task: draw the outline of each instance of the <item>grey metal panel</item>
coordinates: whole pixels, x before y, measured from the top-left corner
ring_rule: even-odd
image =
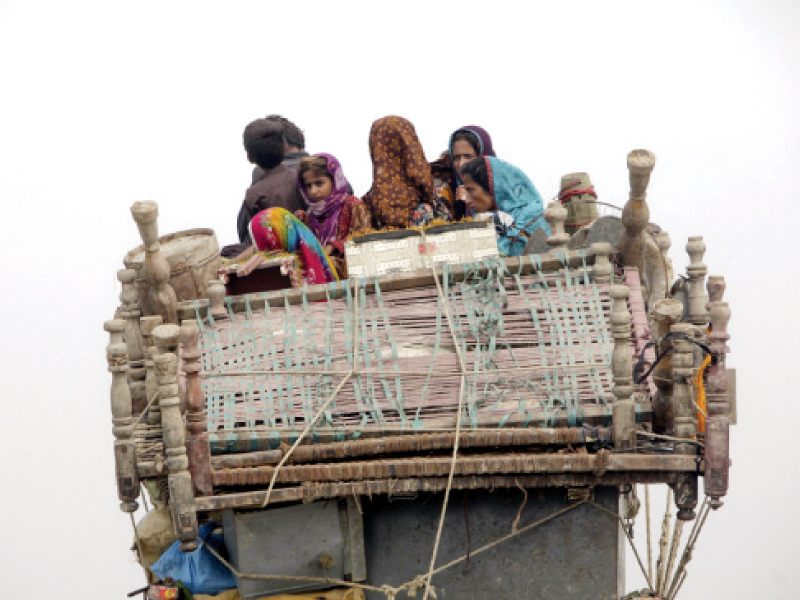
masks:
[[[468,598],[472,600],[561,600],[612,599],[620,596],[624,588],[624,555],[619,522],[606,513],[590,506],[581,506],[572,511],[524,533],[434,576],[433,582],[439,600]],[[369,583],[399,585],[427,572],[441,508],[443,494],[424,494],[413,500],[388,500],[384,497],[362,498]],[[436,565],[445,564],[509,533],[524,498],[521,490],[498,490],[452,491]],[[535,522],[567,506],[565,489],[527,489],[528,498],[520,517],[519,528]],[[619,496],[616,488],[604,487],[595,489],[595,502],[619,515]],[[384,600],[382,595],[368,592],[368,600]],[[403,591],[397,600],[404,600],[409,596]]]
[[[223,517],[226,546],[232,563],[239,572],[259,574],[343,578],[345,571],[345,539],[340,523],[339,502],[331,501],[249,512],[225,511]],[[237,582],[242,600],[251,600],[268,595],[318,589],[325,586],[314,583],[285,580],[272,580],[240,578]],[[328,557],[333,561],[326,569],[323,564],[327,559],[320,561],[324,557]]]

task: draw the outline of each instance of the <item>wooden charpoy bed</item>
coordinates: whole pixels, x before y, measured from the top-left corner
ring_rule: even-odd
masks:
[[[687,247],[691,260],[682,299],[670,298],[669,238],[650,226],[645,192],[654,161],[650,153],[635,150],[628,158],[632,194],[621,216],[621,234],[575,249],[563,229],[567,210],[553,202],[545,213],[553,232],[543,253],[342,281],[334,284],[226,296],[223,284],[210,276],[202,295],[170,280],[170,265],[159,244],[154,203],[137,203],[132,209],[144,241],[145,260],[121,272],[122,304],[114,320],[107,322],[118,489],[123,511],[135,511],[142,481],[169,500],[176,532],[186,551],[196,546],[198,516],[225,509],[249,509],[334,498],[500,488],[564,488],[577,495],[596,486],[628,487],[637,483],[668,483],[673,487],[680,519],[692,520],[698,500],[698,478],[705,478],[705,493],[716,508],[727,491],[729,399],[725,359],[729,310],[723,299],[724,279],[706,276],[703,238],[691,238]],[[704,370],[705,426],[699,433],[697,371],[705,357],[703,345],[714,358]],[[657,355],[666,355],[649,374]]]

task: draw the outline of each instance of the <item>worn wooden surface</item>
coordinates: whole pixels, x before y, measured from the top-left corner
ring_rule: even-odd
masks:
[[[400,436],[394,436],[298,446],[291,455],[292,464],[348,459],[366,456],[390,455],[448,450],[453,447],[456,436],[455,432],[442,432]],[[593,442],[611,443],[611,429],[580,427],[582,428],[502,429],[472,431],[462,431],[459,436],[459,448],[464,449],[476,448],[551,445],[565,446],[569,444],[581,445]],[[219,456],[212,458],[212,466],[216,469],[250,467],[279,463],[289,446],[285,444],[278,449]]]
[[[531,453],[503,454],[460,455],[456,462],[454,472],[457,476],[476,475],[582,472],[592,472],[604,468],[611,471],[695,471],[697,465],[695,457],[615,455],[609,460],[604,453],[567,455]],[[328,482],[385,479],[403,479],[419,477],[445,477],[451,470],[452,456],[426,456],[425,457],[395,458],[370,461],[355,461],[331,464],[285,465],[278,471],[276,483]],[[268,485],[275,473],[273,465],[247,468],[217,470],[213,472],[214,486]]]
[[[276,443],[293,443],[298,433],[291,431],[282,431],[262,429],[239,429],[239,440],[228,441],[223,430],[218,439],[215,433],[210,434],[212,454],[235,453],[273,449]],[[564,414],[553,416],[552,411],[548,411],[531,409],[528,415],[520,413],[513,414],[503,426],[508,428],[525,426],[547,428],[570,428],[569,418]],[[581,423],[591,426],[609,426],[611,422],[611,412],[609,408],[601,407],[582,407],[581,412]],[[359,439],[374,438],[397,435],[411,435],[418,434],[417,430],[367,425],[359,428]],[[308,443],[330,443],[344,438],[351,439],[355,430],[317,428],[313,441],[309,438]],[[455,417],[439,419],[426,425],[425,432],[449,432],[455,429]],[[638,423],[645,423],[652,420],[652,412],[649,404],[636,405],[636,418]],[[487,428],[497,428],[502,417],[496,416],[481,422],[481,426]]]
[[[590,471],[580,472],[575,470],[564,473],[546,473],[535,475],[509,475],[453,477],[452,489],[536,488],[541,487],[581,487],[603,485],[617,486],[638,483],[646,484],[666,483],[670,484],[676,482],[680,472],[675,470],[607,471],[600,477]],[[447,477],[398,480],[394,479],[374,480],[356,482],[310,483],[299,486],[274,489],[270,498],[270,504],[301,501],[306,502],[328,498],[381,494],[392,496],[410,495],[420,492],[440,492],[447,487]],[[201,512],[221,510],[231,508],[250,508],[262,506],[266,496],[266,490],[205,497],[196,499],[196,509]],[[684,466],[692,469],[696,468],[695,462],[687,461]]]

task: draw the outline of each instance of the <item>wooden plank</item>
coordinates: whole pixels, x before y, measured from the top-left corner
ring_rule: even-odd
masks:
[[[222,430],[218,433],[210,433],[212,454],[217,455],[274,449],[276,443],[294,443],[298,432],[285,429],[271,429],[266,428],[238,428],[232,431]],[[360,439],[404,435],[419,435],[423,433],[455,431],[456,422],[455,416],[442,418],[433,418],[425,420],[425,430],[417,430],[408,428],[374,425],[330,428],[316,427],[303,443],[329,443],[346,439],[353,439],[353,435]],[[569,419],[565,414],[553,415],[540,409],[530,411],[529,415],[514,412],[504,424],[502,428],[569,428]],[[606,427],[611,424],[610,409],[598,406],[582,406],[580,423],[584,425]],[[497,429],[504,415],[500,414],[478,419],[478,428]],[[649,405],[637,405],[637,423],[652,422],[652,409]],[[239,440],[229,440],[228,433],[237,433]]]
[[[616,486],[638,484],[675,483],[679,474],[675,472],[644,471],[640,472],[607,472],[599,477],[589,473],[571,473],[528,475],[456,477],[452,483],[452,489],[536,488],[551,487],[580,487],[604,485]],[[274,489],[270,498],[270,506],[288,502],[309,502],[328,498],[347,497],[358,495],[379,495],[400,496],[425,492],[441,492],[447,487],[447,477],[436,478],[309,484],[287,488]],[[246,492],[198,498],[196,502],[196,511],[201,512],[261,507],[265,499],[266,491]]]
[[[506,455],[462,455],[457,458],[454,473],[459,476],[499,474],[520,474],[610,471],[614,472],[635,471],[698,472],[697,458],[691,456],[580,454],[563,455],[526,453]],[[401,458],[327,464],[295,465],[285,465],[278,471],[276,483],[283,484],[314,482],[356,481],[382,479],[405,479],[419,477],[442,477],[449,474],[453,458],[445,456]],[[216,470],[212,474],[214,486],[264,485],[269,484],[275,473],[275,466],[263,466],[248,468]]]
[[[454,432],[443,432],[402,436],[396,435],[387,437],[298,446],[291,456],[291,464],[350,459],[365,456],[391,455],[413,452],[417,453],[452,449],[456,437]],[[541,445],[564,446],[568,444],[579,445],[599,441],[608,443],[612,441],[611,430],[607,428],[580,428],[513,429],[473,430],[462,431],[459,437],[459,445],[462,449],[475,448]],[[228,469],[252,467],[279,463],[284,455],[284,448],[266,451],[248,452],[243,454],[219,456],[212,459],[212,466],[216,469]]]

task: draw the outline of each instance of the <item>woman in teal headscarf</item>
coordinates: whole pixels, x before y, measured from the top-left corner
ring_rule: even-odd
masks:
[[[508,256],[517,256],[521,254],[531,234],[538,229],[542,229],[549,235],[551,230],[544,218],[544,208],[542,199],[532,182],[519,168],[494,157],[481,156],[462,166],[460,174],[468,196],[467,201],[469,214],[475,218],[492,221],[495,226],[498,236],[498,248],[501,253]]]

